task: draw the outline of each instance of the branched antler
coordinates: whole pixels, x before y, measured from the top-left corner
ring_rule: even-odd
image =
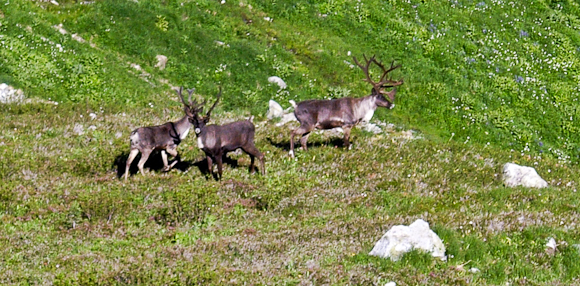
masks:
[[[365,58],[366,65],[362,65],[354,56],[353,58],[355,62],[364,72],[366,77],[365,81],[373,85],[373,87],[377,94],[381,93],[385,94],[385,92],[381,90],[383,88],[399,86],[403,83],[403,78],[398,81],[393,81],[392,77],[387,79],[387,75],[394,70],[401,67],[401,64],[394,66],[394,60],[391,64],[390,68],[386,69],[384,65],[380,61],[376,60],[374,55],[369,59],[363,54],[364,60]],[[383,73],[380,78],[380,81],[378,82],[373,81],[370,76],[369,70],[370,64],[373,62],[383,70]]]
[[[357,57],[353,57],[353,59],[357,65],[358,66],[362,69],[365,74],[367,78],[364,80],[374,85],[375,84],[370,77],[369,70],[370,63],[375,60],[375,56],[373,55],[369,60],[365,57],[367,56],[363,54],[366,64],[366,66],[364,66],[361,64],[360,64],[356,58]]]
[[[183,89],[183,87],[179,87],[181,88],[175,90],[179,96],[188,114],[191,115],[201,112],[203,107],[204,106],[206,101],[204,101],[200,104],[195,100],[192,101],[192,94],[194,93],[195,89],[196,88],[189,89],[187,90],[189,95],[188,98],[187,103],[182,93]]]
[[[390,68],[387,70],[382,63],[374,59],[375,64],[377,64],[383,70],[383,74],[380,79],[380,82],[381,86],[386,87],[392,87],[400,85],[404,82],[403,81],[402,79],[398,81],[393,81],[392,78],[386,79],[386,76],[392,71],[396,69],[401,67],[401,64],[394,66],[394,60],[391,64]],[[390,85],[384,86],[384,84],[388,84],[386,83],[392,84]]]
[[[219,86],[219,91],[217,95],[216,94],[217,99],[216,100],[209,110],[208,111],[206,115],[206,118],[209,118],[212,110],[214,109],[218,102],[221,96],[222,92],[221,86]]]

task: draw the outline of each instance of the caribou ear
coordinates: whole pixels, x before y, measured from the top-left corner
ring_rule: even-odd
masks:
[[[388,98],[387,99],[390,103],[394,103],[395,99],[396,91],[397,93],[397,88],[395,87],[394,89],[387,93],[386,94]]]
[[[210,117],[209,116],[205,116],[204,118],[203,116],[203,121],[206,125],[210,120]]]

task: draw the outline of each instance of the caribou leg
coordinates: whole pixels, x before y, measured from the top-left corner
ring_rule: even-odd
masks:
[[[300,140],[301,145],[303,150],[306,151],[307,149],[307,141],[309,137],[309,136],[311,133],[309,132],[304,134],[303,134]]]
[[[142,156],[138,164],[138,166],[139,170],[144,177],[145,174],[143,168],[146,162],[152,151],[151,149],[145,149],[141,151]]]
[[[257,157],[260,161],[260,162],[262,169],[262,175],[265,175],[264,156],[255,146],[250,146],[246,147],[243,147],[242,150],[248,154],[250,156],[251,160],[250,170],[253,174],[254,170],[254,157]]]
[[[209,156],[206,156],[208,167],[208,169],[210,176],[213,176],[213,165],[211,156],[207,155]]]
[[[223,158],[223,154],[221,152],[216,156],[215,160],[216,159],[218,167],[218,180],[221,180],[222,176]]]
[[[169,164],[168,166],[168,161],[167,154],[165,150],[161,150],[161,155],[164,166],[163,170],[161,171],[166,172],[170,170]]]
[[[139,151],[138,149],[133,149],[131,150],[126,162],[126,166],[125,171],[124,178],[126,181],[129,175],[129,170],[132,162],[135,158],[138,155]]]
[[[351,125],[347,126],[343,126],[342,128],[344,132],[344,145],[347,150],[350,150],[351,148],[351,147],[349,139],[350,139],[350,135],[352,127]]]
[[[168,148],[167,151],[168,154],[174,157],[174,161],[168,167],[167,171],[174,167],[179,161],[180,163],[180,157],[176,149],[176,147],[172,148]]]
[[[306,127],[301,125],[300,127],[293,131],[292,130],[290,141],[290,151],[289,153],[292,158],[294,158],[294,136],[298,135],[302,136],[303,134],[308,133],[314,129],[314,127]],[[303,136],[301,139],[301,143],[304,149],[306,150],[306,141],[308,137],[307,135],[303,142]]]

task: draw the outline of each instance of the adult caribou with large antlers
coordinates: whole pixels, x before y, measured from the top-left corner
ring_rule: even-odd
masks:
[[[255,127],[251,121],[252,117],[247,120],[239,121],[223,125],[206,125],[210,119],[211,112],[217,104],[221,95],[221,86],[216,101],[208,111],[205,116],[201,116],[206,100],[198,104],[196,100],[192,101],[190,93],[187,103],[180,92],[180,96],[185,107],[185,112],[190,122],[193,126],[197,137],[197,144],[199,148],[203,150],[206,155],[210,174],[213,174],[213,160],[217,161],[218,169],[218,179],[222,178],[222,159],[225,154],[240,148],[251,157],[250,171],[254,172],[254,156],[260,160],[263,176],[265,173],[264,156],[255,146],[254,141]]]
[[[294,157],[294,139],[295,135],[302,136],[300,140],[303,149],[307,151],[307,142],[310,132],[316,129],[329,129],[340,127],[344,130],[344,143],[345,147],[349,148],[350,144],[349,140],[351,128],[362,121],[369,121],[372,117],[377,107],[393,108],[396,91],[396,86],[403,84],[403,79],[394,81],[386,76],[391,72],[401,66],[399,65],[394,66],[394,61],[388,69],[373,56],[369,59],[363,54],[366,63],[363,66],[354,56],[353,58],[356,64],[362,69],[366,76],[365,81],[369,82],[373,87],[370,95],[359,98],[353,98],[349,97],[329,100],[309,100],[298,103],[295,109],[294,114],[301,125],[296,129],[292,131],[290,141],[290,156]],[[374,63],[384,71],[378,82],[372,80],[369,73],[369,66]],[[387,91],[384,89],[394,87],[393,91]]]

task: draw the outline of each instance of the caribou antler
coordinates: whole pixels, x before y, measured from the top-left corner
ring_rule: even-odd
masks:
[[[180,89],[175,89],[181,100],[184,105],[186,113],[190,116],[193,116],[193,114],[201,112],[202,108],[205,103],[205,101],[200,104],[197,103],[197,100],[192,101],[192,94],[194,93],[195,89],[196,88],[189,89],[187,90],[189,95],[188,98],[187,103],[182,93],[183,89],[183,87],[178,88]]]
[[[396,69],[401,67],[401,64],[394,66],[394,60],[391,64],[390,68],[387,70],[382,63],[373,58],[373,61],[383,70],[383,74],[380,79],[379,85],[383,87],[394,87],[402,84],[403,83],[403,79],[402,79],[398,81],[393,81],[392,78],[386,79],[386,76],[392,71]],[[386,83],[391,84],[385,86]]]
[[[206,118],[209,119],[211,112],[215,107],[217,104],[221,96],[222,92],[221,86],[219,86],[219,91],[217,95],[216,94],[217,99],[216,100],[212,106],[208,111],[206,115]]]
[[[365,57],[367,56],[363,54],[366,64],[366,66],[364,66],[358,62],[358,60],[353,55],[353,59],[357,65],[358,66],[362,69],[365,74],[367,78],[364,80],[374,85],[375,84],[370,77],[369,71],[369,67],[371,62],[374,61],[375,57],[374,54],[369,60]]]
[[[387,75],[392,71],[402,66],[400,64],[395,66],[394,65],[394,60],[391,64],[390,68],[386,69],[384,65],[380,61],[376,60],[374,55],[369,59],[363,54],[364,60],[365,58],[366,65],[362,65],[354,56],[353,58],[355,62],[364,72],[366,77],[365,81],[370,83],[377,94],[387,94],[380,89],[382,88],[393,87],[401,85],[403,82],[403,78],[398,81],[393,81],[392,78],[387,79]],[[373,81],[370,76],[369,70],[370,64],[373,62],[383,70],[383,73],[380,78],[380,81],[378,82]]]

